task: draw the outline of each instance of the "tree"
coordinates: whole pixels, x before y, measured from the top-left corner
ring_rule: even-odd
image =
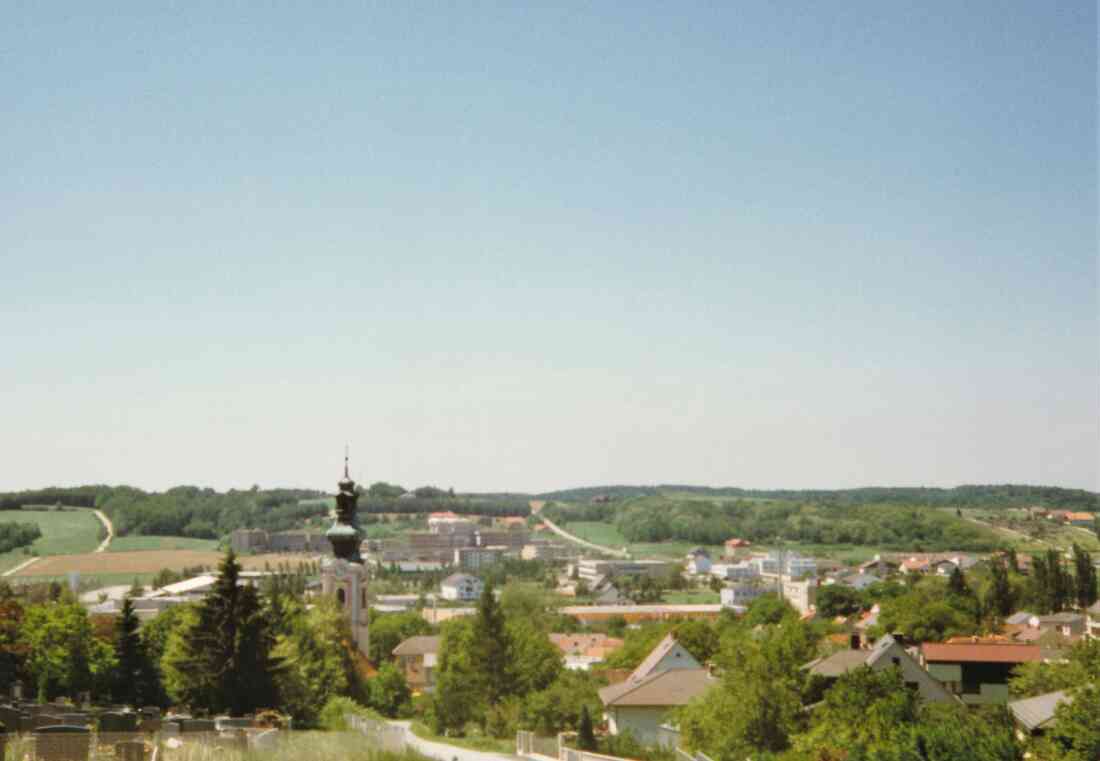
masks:
[[[597,750],[597,744],[594,732],[591,718],[586,705],[582,705],[578,730],[577,741],[579,750],[592,751]]]
[[[957,564],[953,568],[948,581],[948,589],[949,593],[960,596],[967,596],[971,593],[966,581],[963,571]]]
[[[990,566],[990,586],[987,596],[987,608],[991,609],[998,617],[1003,618],[1011,614],[1015,607],[1015,601],[1005,561],[1002,557],[995,557]]]
[[[523,695],[545,689],[557,679],[563,669],[561,651],[550,641],[545,632],[535,627],[530,619],[517,617],[507,621],[506,632],[508,641],[510,694]]]
[[[318,721],[318,710],[334,696],[345,696],[361,702],[366,702],[367,693],[356,666],[357,653],[353,648],[348,621],[338,604],[330,598],[317,600],[308,611],[300,606],[288,612],[290,617],[285,633],[279,635],[272,655],[282,664],[275,677],[282,708],[302,726],[315,726]]]
[[[472,663],[471,654],[474,642],[474,622],[468,617],[447,622],[441,628],[441,640],[435,690],[432,695],[430,719],[437,734],[462,734],[466,726],[483,707],[484,697],[479,688],[481,675],[477,673]]]
[[[229,711],[234,716],[277,705],[275,676],[280,664],[272,655],[275,639],[272,628],[264,616],[258,594],[252,586],[239,586],[240,565],[231,549],[220,564],[218,577],[211,592],[196,606],[192,620],[175,632],[167,648],[164,662],[167,685],[174,698],[193,707],[211,712]]]
[[[1089,554],[1082,549],[1078,544],[1074,543],[1073,550],[1075,574],[1074,585],[1074,593],[1076,605],[1083,610],[1096,602],[1098,593],[1097,586],[1097,572]]]
[[[740,631],[741,636],[726,637],[717,660],[724,670],[721,682],[680,710],[679,717],[683,741],[688,748],[703,751],[713,758],[745,758],[760,752],[778,753],[789,747],[791,735],[801,728],[805,715],[802,706],[802,696],[808,685],[805,671],[800,667],[813,656],[817,639],[808,627],[797,619],[785,618],[782,624],[767,626],[759,634]]]
[[[114,648],[118,659],[112,686],[112,698],[115,702],[134,706],[154,704],[159,701],[162,691],[159,675],[148,655],[146,645],[140,634],[140,623],[134,611],[131,597],[125,596],[122,609],[116,623]]]
[[[1084,686],[1073,692],[1073,700],[1061,703],[1055,711],[1055,722],[1050,734],[1052,743],[1061,753],[1061,761],[1094,761],[1100,757],[1100,690],[1100,684],[1093,683]]]
[[[394,718],[407,711],[410,706],[411,693],[403,673],[394,662],[386,662],[379,670],[378,675],[369,682],[370,704],[373,708],[387,717]]]
[[[483,686],[483,693],[488,704],[494,705],[514,690],[509,678],[511,655],[510,641],[505,626],[505,620],[496,599],[492,583],[486,583],[483,589],[473,623],[473,639],[469,655],[472,666]]]
[[[116,664],[115,654],[111,645],[96,637],[85,609],[76,602],[57,602],[27,607],[21,629],[20,638],[26,650],[26,669],[37,687],[39,699],[48,700],[61,696],[75,697],[78,693],[89,690],[97,694],[109,693],[109,681]]]
[[[895,667],[878,671],[863,666],[843,674],[825,694],[823,702],[813,712],[811,729],[797,740],[796,747],[807,753],[814,752],[821,758],[839,757],[842,752],[859,757],[865,754],[871,754],[896,744],[896,734],[917,721],[920,699],[916,691],[906,689],[900,670]]]
[[[856,589],[840,584],[832,584],[819,587],[816,600],[817,612],[822,616],[829,618],[852,615],[860,611],[863,606],[862,596]]]

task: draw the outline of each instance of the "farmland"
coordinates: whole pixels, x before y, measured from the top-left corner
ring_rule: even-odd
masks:
[[[12,578],[23,579],[59,578],[74,572],[86,576],[100,576],[121,574],[129,576],[155,573],[163,569],[179,571],[184,568],[200,566],[215,568],[224,556],[220,552],[205,550],[141,550],[137,551],[97,554],[93,553],[62,555],[41,558],[37,562],[15,574]],[[239,559],[244,569],[259,570],[285,563],[296,566],[302,563],[316,561],[316,556],[301,554],[242,555]]]
[[[156,550],[186,550],[215,551],[218,546],[218,540],[199,539],[187,537],[130,535],[113,539],[107,551],[111,553]]]
[[[0,555],[0,572],[12,568],[36,554],[42,556],[63,553],[75,553],[90,552],[96,548],[100,541],[102,526],[91,510],[77,509],[60,511],[44,510],[21,510],[0,512],[0,520],[37,524],[43,535],[27,548],[20,548]]]

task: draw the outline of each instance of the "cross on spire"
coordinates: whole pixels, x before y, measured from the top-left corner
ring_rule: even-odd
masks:
[[[349,448],[347,444],[345,444],[345,467],[344,472],[345,478],[349,478],[349,463],[348,465],[349,457]]]

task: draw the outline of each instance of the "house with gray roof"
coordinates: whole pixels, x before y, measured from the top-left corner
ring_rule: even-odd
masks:
[[[876,671],[892,667],[898,667],[906,686],[919,692],[923,700],[930,702],[958,702],[945,686],[929,674],[905,649],[893,636],[883,636],[871,649],[848,648],[811,662],[803,667],[812,675],[823,679],[830,684],[847,672],[865,666]]]
[[[1063,703],[1072,701],[1072,696],[1063,690],[1030,698],[1008,702],[1008,708],[1019,727],[1029,734],[1038,734],[1047,729],[1053,722],[1057,707]]]
[[[613,734],[631,733],[638,741],[646,745],[654,745],[660,741],[661,728],[674,708],[687,704],[690,700],[704,693],[717,680],[669,633],[624,681],[601,688],[599,695],[604,705],[609,731]]]

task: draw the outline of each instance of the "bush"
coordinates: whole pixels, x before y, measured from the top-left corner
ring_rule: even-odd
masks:
[[[331,731],[345,731],[349,729],[346,718],[349,714],[380,721],[385,721],[385,718],[373,710],[362,705],[349,698],[341,696],[331,698],[326,702],[319,715],[319,724],[323,729]]]

